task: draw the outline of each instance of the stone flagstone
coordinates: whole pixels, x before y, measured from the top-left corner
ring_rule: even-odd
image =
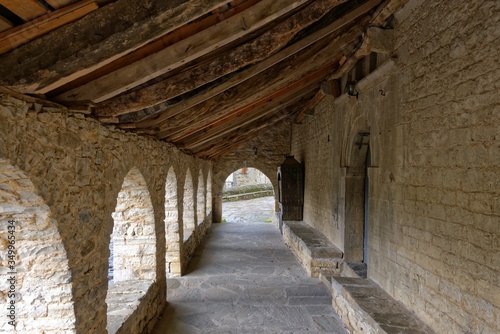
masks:
[[[310,278],[284,243],[277,228],[271,223],[225,223],[213,225],[205,241],[196,252],[185,276],[169,279],[167,295],[168,307],[154,330],[153,334],[238,333],[291,333],[295,334],[308,333],[347,333],[342,322],[331,306],[331,296],[329,291],[318,279]]]

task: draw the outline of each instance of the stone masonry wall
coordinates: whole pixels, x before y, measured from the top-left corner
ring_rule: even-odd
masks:
[[[112,214],[115,210],[118,195],[126,175],[134,166],[142,174],[146,182],[153,206],[156,235],[156,279],[144,299],[152,302],[146,319],[141,319],[142,328],[151,328],[155,320],[155,314],[165,306],[165,298],[157,298],[153,296],[166,296],[165,221],[165,194],[167,173],[170,167],[174,168],[177,180],[177,198],[183,198],[185,174],[189,167],[197,176],[200,168],[206,176],[211,163],[184,155],[168,144],[105,127],[95,120],[45,107],[36,112],[33,105],[2,94],[0,98],[0,158],[23,171],[33,183],[37,192],[49,208],[66,252],[70,273],[77,333],[106,333],[106,310],[107,274],[110,236],[113,228]],[[182,262],[186,255],[180,249]],[[197,188],[197,179],[192,186]],[[182,204],[177,208],[182,211]]]
[[[396,15],[394,35],[396,65],[386,65],[358,83],[359,99],[343,95],[339,99],[327,98],[316,108],[315,115],[307,117],[304,124],[294,126],[292,136],[292,154],[305,165],[305,221],[323,232],[331,241],[344,250],[350,247],[348,238],[353,226],[348,214],[353,204],[351,181],[357,172],[368,176],[368,275],[391,295],[412,310],[438,333],[498,333],[500,329],[500,166],[500,69],[498,53],[500,46],[499,1],[411,1]],[[358,167],[361,134],[367,132],[372,162],[367,169]]]

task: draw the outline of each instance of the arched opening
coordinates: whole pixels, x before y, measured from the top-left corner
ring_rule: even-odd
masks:
[[[135,166],[126,176],[118,196],[115,210],[112,214],[114,225],[110,240],[110,254],[113,265],[112,277],[109,281],[106,300],[108,307],[108,322],[107,327],[108,333],[115,333],[133,312],[139,303],[141,297],[145,294],[156,278],[156,239],[154,213],[149,191],[145,179]]]
[[[177,184],[177,179],[173,167],[171,167],[167,175],[165,201],[165,219],[166,251],[166,270],[167,277],[181,276],[180,249],[180,239],[178,215]]]
[[[5,306],[3,320],[0,325],[0,331],[11,333],[75,333],[75,317],[71,281],[72,281],[66,252],[59,234],[56,220],[52,216],[49,208],[38,194],[33,184],[21,170],[0,159],[0,211],[2,215],[0,219],[0,261],[3,274],[0,283],[0,302]]]
[[[273,186],[271,180],[262,172],[255,168],[241,168],[230,174],[225,180],[222,199],[222,222],[229,222],[233,223],[244,222],[253,222],[272,223],[274,215],[276,199],[275,198]]]
[[[191,172],[189,168],[186,173],[185,181],[184,185],[183,208],[183,240],[187,241],[194,231],[196,226],[195,218],[194,205],[194,190]]]
[[[198,225],[200,225],[205,221],[206,215],[205,217],[206,209],[205,207],[206,203],[205,184],[203,174],[201,170],[199,172],[197,194],[197,219]]]
[[[368,200],[369,196],[368,192],[369,186],[368,174],[367,172],[370,165],[370,150],[369,146],[370,132],[358,132],[356,135],[351,147],[349,165],[346,169],[345,186],[345,210],[344,251],[346,260],[352,262],[359,262],[368,263],[368,227],[369,213]]]
[[[206,198],[206,217],[209,217],[212,213],[212,176],[211,169],[208,173],[206,187],[207,187]]]

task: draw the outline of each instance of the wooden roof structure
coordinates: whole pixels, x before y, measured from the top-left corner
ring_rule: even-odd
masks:
[[[368,28],[375,27],[386,28],[388,18],[404,4],[403,0],[181,0],[157,1],[131,0],[0,0],[0,84],[3,88],[65,106],[70,111],[84,113],[101,121],[129,131],[153,136],[171,143],[187,153],[206,159],[217,159],[258,135],[260,131],[292,117],[298,122],[327,94],[338,95],[343,91],[336,79],[352,67],[357,59],[370,51]]]

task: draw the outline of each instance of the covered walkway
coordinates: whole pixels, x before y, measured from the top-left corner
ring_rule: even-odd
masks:
[[[278,229],[271,223],[225,223],[213,225],[204,242],[197,250],[186,275],[180,278],[169,279],[167,296],[168,306],[153,333],[157,334],[220,333],[347,333],[340,319],[331,306],[331,297],[329,291],[319,280],[309,277],[283,242]]]

